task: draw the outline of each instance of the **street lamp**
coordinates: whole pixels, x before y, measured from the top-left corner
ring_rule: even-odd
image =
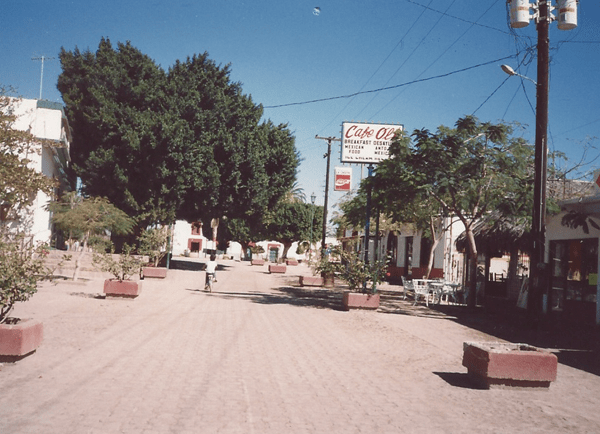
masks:
[[[316,198],[315,193],[313,192],[310,197],[311,201],[311,224],[310,235],[309,256],[309,262],[311,261],[312,257],[312,245],[313,233],[314,213],[314,206]]]
[[[509,75],[513,76],[517,76],[524,79],[528,80],[535,84],[537,87],[538,83],[537,82],[530,78],[526,76],[520,74],[514,71],[514,70],[511,66],[504,64],[500,66],[502,70]]]
[[[534,202],[532,214],[532,235],[533,241],[531,254],[530,279],[527,307],[528,319],[532,325],[537,318],[541,304],[540,296],[547,287],[543,282],[546,277],[545,250],[545,231],[546,195],[547,161],[548,94],[549,84],[549,23],[555,19],[551,12],[556,8],[551,6],[551,0],[539,0],[536,4],[531,4],[526,0],[509,0],[511,27],[516,28],[526,27],[533,18],[536,22],[538,37],[537,49],[538,53],[537,74],[537,82],[527,77],[518,74],[508,65],[500,66],[508,75],[516,75],[531,81],[536,85],[536,116]],[[577,26],[577,0],[557,0],[558,10],[558,28],[562,30],[571,30]],[[533,15],[528,14],[530,9],[534,11]]]

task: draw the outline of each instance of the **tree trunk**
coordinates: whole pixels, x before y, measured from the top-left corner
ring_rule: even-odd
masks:
[[[520,283],[517,275],[518,271],[519,249],[517,248],[512,248],[510,252],[510,256],[507,279],[506,286],[507,284],[507,298],[510,300],[517,300],[520,288]]]
[[[88,243],[89,235],[89,234],[84,237],[84,238],[82,242],[81,251],[77,257],[75,263],[75,268],[73,276],[73,281],[77,281],[79,277],[81,260],[86,252]]]
[[[287,254],[292,244],[291,242],[283,242],[283,247],[282,258],[283,260],[287,259]]]
[[[477,249],[473,232],[469,225],[466,229],[466,233],[468,242],[469,250],[469,270],[468,283],[469,287],[467,301],[467,305],[470,309],[476,307],[477,274]]]
[[[430,274],[433,267],[434,258],[435,254],[435,250],[440,241],[440,239],[434,239],[431,248],[430,247],[428,262],[426,271],[425,276],[426,279],[429,279]]]
[[[248,241],[239,241],[239,242],[241,245],[242,251],[240,256],[240,260],[246,259],[247,251],[248,251],[250,242]]]

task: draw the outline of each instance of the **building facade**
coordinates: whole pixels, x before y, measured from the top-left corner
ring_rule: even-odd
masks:
[[[39,153],[33,153],[26,156],[30,161],[30,167],[57,181],[57,187],[53,195],[57,196],[63,191],[67,191],[71,189],[68,173],[68,167],[70,163],[70,152],[71,134],[68,121],[65,115],[62,104],[44,100],[24,99],[14,99],[13,108],[17,118],[13,128],[23,131],[29,131],[36,139],[40,139]],[[46,209],[47,205],[54,198],[39,191],[33,203],[18,223],[21,229],[26,231],[32,235],[35,241],[49,242],[55,245],[60,242],[51,222],[51,213]]]

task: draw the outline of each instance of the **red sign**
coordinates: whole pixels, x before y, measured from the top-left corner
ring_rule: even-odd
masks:
[[[351,191],[351,181],[352,169],[349,167],[335,167],[335,176],[334,191]]]

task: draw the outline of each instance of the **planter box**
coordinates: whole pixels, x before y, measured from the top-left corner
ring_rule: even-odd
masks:
[[[31,319],[24,319],[15,324],[0,324],[0,361],[16,361],[35,351],[39,346],[43,339],[43,324],[39,321]]]
[[[286,271],[286,265],[269,265],[269,272],[272,273],[285,273]]]
[[[143,267],[143,277],[146,278],[166,278],[167,274],[167,268],[165,267]]]
[[[314,276],[299,276],[299,284],[302,286],[323,286],[324,281],[322,277]]]
[[[286,265],[292,266],[296,266],[298,265],[298,261],[295,259],[287,259],[286,261]]]
[[[252,265],[257,265],[261,266],[264,265],[265,262],[264,259],[252,259],[251,264]]]
[[[109,297],[135,298],[140,294],[142,287],[141,282],[131,281],[126,280],[124,281],[109,279],[104,281],[104,293]]]
[[[380,294],[366,294],[349,292],[345,292],[343,296],[343,301],[342,301],[344,310],[357,309],[369,309],[374,310],[378,308],[380,303]]]
[[[463,347],[463,366],[467,367],[469,375],[472,379],[485,388],[497,386],[530,387],[549,387],[550,383],[556,380],[557,370],[557,356],[551,353],[526,344],[502,343],[482,343],[464,342]]]

